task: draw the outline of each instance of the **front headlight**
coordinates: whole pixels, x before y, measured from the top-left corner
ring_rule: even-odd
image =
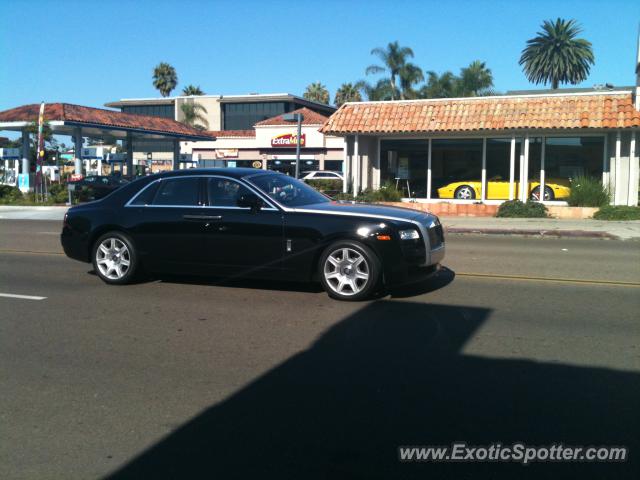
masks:
[[[400,230],[399,232],[401,241],[402,240],[411,240],[420,239],[419,234],[417,230],[413,229],[410,229],[406,230]]]

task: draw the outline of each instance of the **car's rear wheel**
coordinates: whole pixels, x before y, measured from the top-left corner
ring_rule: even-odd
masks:
[[[379,285],[381,268],[380,262],[376,255],[367,247],[358,242],[348,241],[341,241],[330,245],[321,256],[320,263],[320,278],[325,291],[333,298],[344,300],[356,301],[370,297]]]
[[[553,191],[549,186],[545,186],[544,193],[544,201],[550,201],[554,200],[555,196]],[[540,193],[540,186],[537,186],[532,190],[530,195],[530,199],[535,201],[539,201]]]
[[[468,200],[473,199],[476,197],[474,189],[471,186],[467,185],[462,185],[456,189],[454,195],[456,199]]]
[[[129,237],[123,233],[114,231],[105,234],[98,238],[94,245],[92,252],[92,260],[95,272],[104,282],[111,284],[125,284],[131,282],[135,277],[138,266],[138,258],[133,243]]]

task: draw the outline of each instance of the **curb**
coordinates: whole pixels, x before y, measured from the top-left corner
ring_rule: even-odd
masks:
[[[450,234],[474,234],[497,235],[524,235],[529,236],[552,237],[595,238],[613,240],[622,240],[618,236],[605,232],[577,230],[553,230],[531,229],[511,229],[489,228],[475,228],[453,227],[449,228],[445,227],[445,233]]]

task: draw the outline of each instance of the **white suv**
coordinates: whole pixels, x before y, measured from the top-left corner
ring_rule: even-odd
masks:
[[[344,179],[341,173],[332,171],[313,171],[309,172],[303,172],[301,180],[344,180]]]

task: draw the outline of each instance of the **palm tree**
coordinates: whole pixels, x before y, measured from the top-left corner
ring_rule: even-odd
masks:
[[[161,61],[154,69],[153,74],[153,84],[163,97],[167,97],[176,86],[178,82],[177,74],[175,68],[169,64]]]
[[[410,99],[416,98],[417,94],[413,89],[414,85],[424,81],[424,75],[422,69],[412,63],[406,63],[400,68],[399,75],[402,97]]]
[[[361,90],[365,87],[364,82],[360,81],[355,83],[343,83],[340,87],[336,92],[334,100],[334,104],[338,107],[347,102],[358,102],[362,101]]]
[[[590,66],[594,64],[594,56],[590,41],[576,37],[582,30],[575,20],[564,21],[566,20],[559,18],[554,22],[550,20],[544,22],[542,26],[542,32],[538,32],[536,37],[527,41],[527,45],[523,51],[519,61],[528,80],[536,84],[543,83],[551,83],[552,89],[557,89],[560,83],[576,84],[586,79],[590,70]]]
[[[200,96],[205,95],[205,92],[201,90],[200,86],[195,86],[191,84],[189,84],[189,85],[183,88],[182,93],[183,95],[188,96]]]
[[[180,108],[183,116],[182,123],[201,130],[205,130],[209,128],[209,124],[204,114],[208,113],[205,107],[199,103],[193,101],[191,102],[186,102],[181,104]]]
[[[325,86],[320,82],[315,82],[307,86],[303,97],[308,100],[325,104],[329,104],[330,98],[329,93]]]
[[[491,89],[493,86],[493,78],[491,70],[487,68],[485,63],[478,60],[476,60],[467,67],[461,69],[461,73],[459,79],[459,87],[457,95],[462,97],[473,96],[481,96],[489,94],[493,91]]]
[[[457,95],[459,88],[459,79],[452,72],[447,71],[440,75],[432,70],[427,73],[427,82],[420,90],[418,95],[422,98],[449,98],[454,97]]]
[[[368,100],[373,101],[385,101],[392,100],[393,92],[390,85],[389,79],[383,78],[373,85],[368,83],[363,82],[363,86],[362,90],[364,91],[366,95]]]
[[[366,70],[366,74],[375,74],[385,72],[389,74],[388,82],[390,86],[392,101],[396,98],[398,89],[396,82],[402,68],[407,62],[407,58],[413,58],[414,54],[411,48],[407,47],[401,47],[397,41],[388,44],[386,48],[374,48],[370,53],[379,57],[382,62],[383,66],[377,65],[370,65]],[[404,95],[401,89],[399,95],[400,99],[404,99]]]

